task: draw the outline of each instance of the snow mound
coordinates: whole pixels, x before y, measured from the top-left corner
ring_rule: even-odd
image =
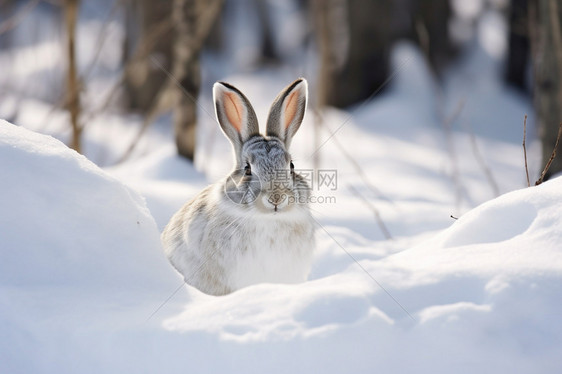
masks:
[[[118,284],[125,288],[134,286],[147,276],[154,277],[158,276],[158,267],[151,265],[161,256],[158,230],[142,198],[114,179],[110,177],[89,161],[53,138],[37,134],[5,122],[0,122],[0,157],[3,161],[0,176],[2,183],[0,205],[4,214],[0,215],[0,245],[4,250],[1,264],[0,281],[5,285],[72,283],[78,285],[104,289]]]
[[[0,179],[1,183],[0,206],[0,330],[2,334],[0,345],[0,372],[57,372],[62,363],[73,363],[68,372],[83,372],[88,365],[93,373],[108,363],[102,357],[110,355],[112,345],[110,337],[134,325],[145,329],[151,326],[144,322],[170,292],[179,282],[161,250],[158,229],[142,198],[93,164],[55,139],[0,121]]]
[[[206,296],[190,288],[192,300],[183,312],[166,320],[163,327],[171,331],[204,332],[234,345],[250,345],[256,349],[273,344],[278,348],[276,362],[290,361],[297,352],[300,360],[316,363],[318,372],[337,372],[343,363],[347,372],[365,372],[372,368],[395,372],[450,372],[515,372],[519,373],[548,372],[561,364],[558,352],[562,349],[562,327],[557,321],[562,312],[562,249],[562,177],[539,186],[512,192],[482,205],[469,212],[435,238],[419,246],[382,258],[376,250],[379,243],[372,241],[373,253],[347,245],[355,240],[351,232],[344,233],[347,241],[336,235],[329,239],[319,233],[319,246],[323,256],[331,257],[330,267],[344,270],[300,285],[261,285],[250,287],[220,298]],[[251,371],[245,361],[231,358],[234,364]],[[254,372],[271,371],[272,365],[261,364]],[[358,263],[344,253],[344,248]]]
[[[471,273],[489,276],[502,274],[511,277],[528,275],[541,277],[547,274],[558,276],[562,275],[562,229],[562,178],[559,177],[536,187],[514,191],[483,204],[464,215],[449,228],[432,240],[417,247],[386,259],[387,264],[397,265],[419,276],[425,272],[435,274],[440,272],[452,274]]]

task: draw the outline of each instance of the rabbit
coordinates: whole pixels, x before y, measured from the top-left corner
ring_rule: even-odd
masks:
[[[238,89],[227,83],[218,82],[213,85],[213,94],[216,116],[222,130],[233,146],[235,159],[235,169],[223,180],[204,189],[175,214],[164,229],[161,237],[164,251],[171,263],[184,278],[186,283],[209,295],[225,295],[244,287],[259,283],[298,283],[306,280],[310,271],[315,243],[314,234],[315,224],[307,204],[311,189],[304,177],[297,173],[288,151],[293,137],[299,128],[305,113],[307,101],[307,80],[299,78],[288,86],[276,97],[269,111],[265,135],[260,135],[257,117],[249,101]]]

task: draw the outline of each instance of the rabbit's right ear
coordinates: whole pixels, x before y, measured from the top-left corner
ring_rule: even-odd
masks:
[[[308,91],[307,82],[304,78],[299,78],[288,86],[277,96],[272,105],[267,119],[266,134],[269,136],[275,136],[285,143],[285,147],[289,149],[292,138],[299,128],[304,117],[306,109]]]
[[[235,149],[237,156],[239,156],[244,142],[252,136],[259,134],[259,127],[256,115],[253,108],[248,100],[240,91],[230,84],[222,82],[216,82],[213,87],[213,93],[215,105],[216,116],[223,131],[232,143]]]

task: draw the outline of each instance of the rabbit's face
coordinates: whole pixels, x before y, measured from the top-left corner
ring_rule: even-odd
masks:
[[[245,143],[241,153],[241,157],[235,170],[228,179],[232,182],[227,184],[227,194],[232,200],[241,204],[247,209],[251,209],[261,213],[270,214],[285,213],[301,208],[308,198],[308,185],[304,179],[296,173],[290,155],[286,150],[284,144],[277,137],[270,137],[266,138],[260,135],[254,137]]]

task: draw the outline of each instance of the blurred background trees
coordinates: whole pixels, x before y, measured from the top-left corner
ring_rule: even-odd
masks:
[[[129,109],[139,111],[147,117],[146,127],[158,115],[166,111],[173,110],[173,125],[178,153],[193,161],[195,151],[197,108],[196,102],[198,97],[201,83],[200,53],[205,41],[219,14],[222,6],[222,0],[189,0],[155,1],[142,0],[137,2],[126,2],[128,9],[126,13],[127,30],[124,49],[129,57],[129,49],[133,49],[132,58],[125,58],[125,99]]]
[[[562,122],[562,4],[556,0],[539,0],[530,2],[528,9],[530,22],[534,83],[534,105],[538,116],[540,135],[543,146],[542,158],[544,163],[548,162],[557,141],[559,126]],[[554,173],[562,172],[562,156],[555,158],[547,174],[547,178]],[[558,145],[557,154],[561,154],[562,150]]]
[[[504,64],[506,81],[524,94],[533,95],[545,157],[550,156],[562,116],[562,46],[560,29],[562,6],[558,0],[300,0],[179,0],[159,1],[137,0],[0,0],[0,52],[47,40],[59,40],[68,52],[53,60],[50,78],[40,83],[50,82],[50,87],[32,89],[26,84],[14,86],[14,79],[2,78],[0,84],[3,90],[20,90],[22,95],[34,95],[70,112],[72,131],[70,145],[80,151],[80,137],[90,118],[101,110],[116,110],[137,114],[144,117],[135,142],[141,137],[145,129],[160,116],[170,113],[179,154],[193,161],[196,145],[197,99],[200,94],[203,74],[211,80],[240,71],[261,70],[273,64],[288,66],[297,75],[304,75],[309,79],[317,107],[330,106],[345,108],[358,104],[383,91],[393,73],[389,54],[397,41],[407,39],[419,46],[438,82],[452,60],[457,57],[459,45],[475,36],[475,23],[484,12],[491,9],[505,17],[508,36],[508,50]],[[102,20],[95,51],[84,51],[74,33],[72,9],[77,9],[79,21]],[[100,71],[110,71],[112,89],[89,95],[95,85],[90,78]],[[113,45],[112,56],[98,57],[103,43]],[[105,98],[105,105],[92,105],[87,98],[98,95]],[[552,165],[551,173],[562,171],[561,157]],[[521,124],[514,124],[514,131],[519,131]],[[119,31],[111,34],[112,27]]]

